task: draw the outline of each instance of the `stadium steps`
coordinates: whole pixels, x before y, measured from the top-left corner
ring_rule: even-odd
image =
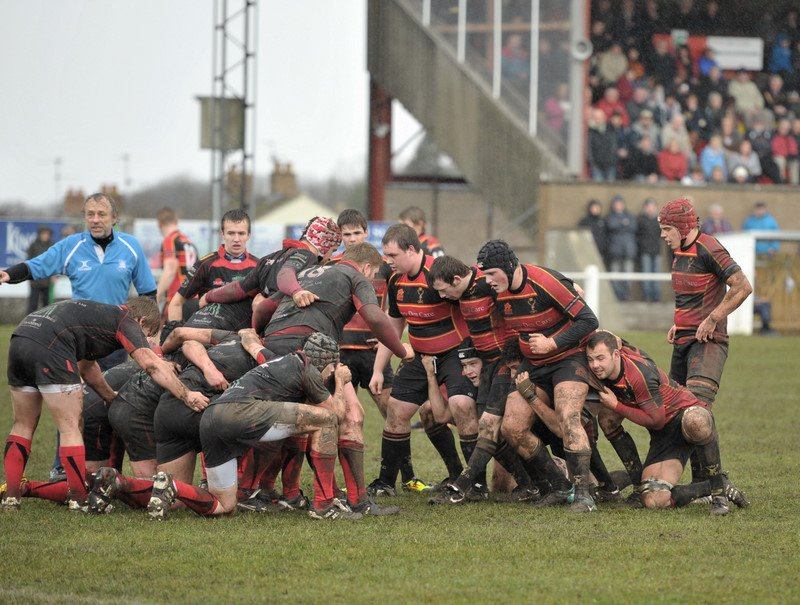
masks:
[[[373,79],[392,97],[398,100],[423,125],[438,147],[454,160],[472,186],[479,190],[484,199],[503,209],[510,218],[518,217],[519,223],[532,233],[537,231],[537,190],[541,179],[568,176],[567,166],[544,146],[542,140],[531,137],[526,126],[502,100],[495,99],[484,79],[465,63],[459,63],[453,49],[435,32],[424,26],[406,0],[368,0],[368,69]]]

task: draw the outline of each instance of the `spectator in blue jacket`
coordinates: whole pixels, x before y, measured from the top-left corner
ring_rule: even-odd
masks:
[[[711,179],[715,167],[720,167],[723,173],[724,178],[727,179],[727,170],[725,152],[720,135],[713,135],[708,144],[703,150],[700,155],[700,164],[707,179]]]
[[[759,201],[755,204],[753,212],[744,222],[742,228],[745,231],[778,231],[779,227],[778,223],[774,216],[768,211],[766,202]],[[772,256],[780,249],[780,242],[773,240],[757,240],[756,245],[756,254],[759,256]]]

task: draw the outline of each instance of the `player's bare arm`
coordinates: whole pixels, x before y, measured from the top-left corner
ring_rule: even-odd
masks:
[[[434,418],[437,423],[445,423],[452,422],[453,418],[448,406],[439,389],[436,374],[436,359],[432,356],[424,355],[420,358],[425,369],[428,385],[428,398],[430,403]]]
[[[369,384],[370,391],[375,395],[380,395],[383,385],[383,372],[392,355],[391,351],[384,345],[380,344],[378,348],[373,368],[373,375]],[[399,337],[401,337],[406,324],[405,319],[400,318],[388,317],[391,323]]]
[[[167,313],[167,317],[168,321],[181,321],[183,317],[183,305],[186,299],[178,292],[176,292],[168,304]]]
[[[695,335],[696,339],[703,342],[713,338],[713,333],[718,323],[724,319],[744,302],[744,301],[753,291],[752,287],[744,273],[740,270],[730,276],[726,281],[728,289],[722,301],[699,326]]]
[[[86,383],[108,404],[115,398],[117,394],[108,384],[104,377],[101,369],[96,361],[82,360],[78,362],[78,367],[81,375]]]
[[[198,392],[188,390],[184,384],[176,377],[170,364],[161,359],[150,349],[140,348],[131,353],[132,359],[149,374],[152,379],[158,384],[169,391],[177,398],[183,401],[187,406],[196,411],[204,409],[208,404],[208,398]]]
[[[530,404],[534,412],[555,435],[563,439],[563,432],[555,411],[549,404],[549,400],[544,392],[536,387],[531,381],[528,372],[523,371],[515,376],[515,382],[520,393]]]
[[[224,391],[229,385],[223,374],[219,371],[208,356],[206,348],[201,344],[195,341],[188,341],[182,346],[182,351],[188,360],[201,370],[205,379],[209,386],[218,391]]]
[[[177,258],[173,257],[164,259],[163,270],[159,278],[157,285],[157,292],[156,299],[159,304],[166,300],[166,296],[169,286],[172,282],[177,274],[179,269],[179,263]]]
[[[259,355],[264,347],[261,340],[255,330],[251,328],[239,330],[238,334],[241,339],[241,345],[248,353],[252,358],[259,362]]]

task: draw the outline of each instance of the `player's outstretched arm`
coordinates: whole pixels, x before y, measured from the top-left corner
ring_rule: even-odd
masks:
[[[194,341],[186,341],[182,347],[182,351],[188,360],[201,370],[205,379],[209,386],[219,391],[223,391],[229,386],[227,381],[221,372],[216,367],[210,359],[204,346],[198,342]]]
[[[167,308],[167,321],[183,321],[183,305],[186,299],[178,292],[176,292],[170,301]]]
[[[85,382],[108,404],[115,398],[117,394],[110,386],[105,379],[101,369],[96,361],[80,360],[78,364],[79,371]]]
[[[264,350],[264,345],[254,329],[253,328],[239,330],[238,334],[241,339],[241,346],[247,351],[249,355],[259,363],[263,363],[261,354]]]
[[[744,272],[740,270],[731,275],[726,281],[728,289],[723,299],[717,307],[703,321],[698,328],[695,336],[698,341],[706,341],[713,338],[713,333],[718,323],[723,320],[731,313],[742,304],[753,291],[752,287]]]
[[[151,350],[147,348],[140,348],[130,353],[133,360],[160,386],[167,390],[193,410],[199,411],[208,406],[208,399],[200,393],[189,390],[177,377],[169,363],[161,359]]]
[[[272,316],[277,309],[279,302],[283,296],[282,295],[274,295],[268,298],[261,297],[257,302],[254,298],[251,326],[257,333],[262,332],[269,322]],[[258,299],[260,295],[255,298]]]
[[[392,353],[409,362],[415,356],[410,346],[404,346],[400,339],[402,331],[405,326],[405,320],[398,318],[391,318],[376,304],[367,304],[360,307],[358,312],[368,325],[379,342],[389,349]]]
[[[242,288],[240,281],[235,281],[210,291],[203,295],[200,300],[200,307],[204,307],[208,304],[215,303],[231,303],[243,300],[248,297],[249,293]]]
[[[430,403],[435,422],[444,424],[453,421],[449,408],[440,391],[436,376],[435,357],[431,356],[423,355],[421,361],[426,372],[428,392],[428,398]]]

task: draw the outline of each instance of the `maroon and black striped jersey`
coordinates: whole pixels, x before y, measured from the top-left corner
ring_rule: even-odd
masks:
[[[664,408],[665,424],[671,420],[683,409],[697,405],[705,406],[685,387],[679,385],[673,380],[639,349],[624,346],[620,350],[621,364],[621,373],[616,379],[603,381],[614,393],[621,404],[631,407],[641,407],[651,402],[657,406]]]
[[[118,349],[123,348],[129,353],[140,348],[151,348],[137,320],[133,319],[126,305],[114,305],[82,300],[69,300],[56,303],[33,312],[24,319],[13,332],[13,336],[21,336],[35,341],[67,359],[72,358],[79,360],[96,360],[107,356]]]
[[[173,258],[177,259],[179,266],[178,272],[169,286],[167,292],[167,300],[171,299],[178,290],[188,274],[190,270],[195,264],[198,258],[197,250],[187,236],[177,229],[164,237],[161,246],[161,254],[162,268],[166,259]]]
[[[419,237],[421,247],[424,253],[434,258],[437,258],[444,255],[445,251],[440,241],[434,236],[423,233]]]
[[[515,334],[507,331],[504,319],[500,314],[495,303],[495,294],[491,287],[487,284],[485,276],[479,268],[473,266],[472,275],[469,284],[459,300],[459,306],[474,346],[483,360],[493,360],[499,358],[506,342],[509,338],[513,338]]]
[[[458,305],[441,298],[433,286],[429,271],[434,259],[424,253],[420,270],[415,275],[393,273],[389,280],[387,289],[388,313],[390,317],[405,319],[408,325],[409,342],[415,351],[422,354],[435,355],[447,352],[459,346],[468,334],[467,327]]]
[[[579,314],[593,314],[581,297],[570,284],[570,280],[554,270],[529,264],[522,264],[523,280],[519,288],[515,290],[510,289],[497,295],[497,306],[506,323],[506,327],[518,335],[521,353],[535,365],[547,365],[584,350],[586,341],[593,332],[593,328],[575,338],[562,337],[574,324]],[[535,332],[556,340],[558,349],[545,354],[536,354],[531,351],[528,340],[529,336]]]
[[[219,249],[206,255],[200,259],[192,266],[178,291],[185,299],[198,297],[215,288],[225,285],[234,281],[243,280],[258,263],[258,258],[248,252],[238,257],[233,257],[226,252],[224,246],[220,246]]]
[[[726,292],[726,282],[730,276],[741,270],[739,266],[717,239],[710,235],[701,233],[691,245],[675,251],[672,266],[672,283],[675,294],[675,304],[674,323],[676,327],[675,343],[682,344],[693,339],[699,325],[722,301]],[[714,340],[727,341],[727,319],[717,323],[714,333]]]
[[[340,349],[349,350],[370,350],[377,347],[377,340],[373,338],[372,333],[365,321],[359,314],[355,314],[351,320],[345,325],[339,345]],[[383,262],[372,283],[379,305],[382,309],[386,310],[386,298],[387,282],[392,273],[388,264]],[[337,263],[341,261],[342,254],[332,256],[331,263]]]

